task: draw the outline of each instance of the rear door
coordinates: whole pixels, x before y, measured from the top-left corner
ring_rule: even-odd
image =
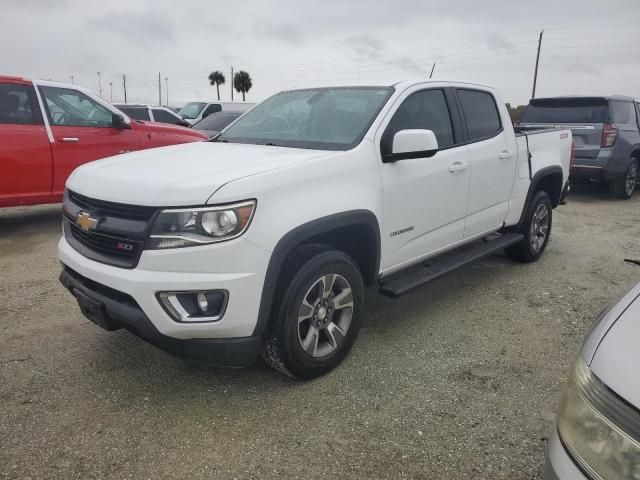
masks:
[[[53,156],[53,194],[57,195],[63,192],[65,183],[72,171],[79,166],[88,162],[138,149],[140,145],[135,130],[117,128],[113,127],[113,112],[81,91],[69,88],[40,85],[38,88],[43,99],[54,139],[52,146]]]
[[[607,99],[599,97],[581,97],[579,98],[561,98],[533,99],[526,108],[520,120],[521,126],[534,127],[539,126],[544,128],[551,127],[567,128],[571,129],[575,148],[575,158],[594,159],[598,157],[601,147],[604,125],[607,120]]]
[[[24,203],[34,203],[47,201],[51,194],[52,174],[52,159],[50,143],[33,87],[30,83],[20,83],[0,82],[0,206],[18,205]]]
[[[515,140],[510,123],[507,131],[503,125],[497,102],[491,91],[476,89],[458,88],[456,91],[466,129],[466,136],[469,159],[469,191],[464,233],[465,238],[486,232],[502,225],[506,217],[515,175],[517,160]]]

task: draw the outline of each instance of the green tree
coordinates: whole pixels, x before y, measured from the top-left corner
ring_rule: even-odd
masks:
[[[245,95],[252,87],[252,80],[250,76],[247,72],[243,71],[238,71],[234,76],[233,83],[234,87],[237,92],[242,93],[243,101],[245,101]]]
[[[211,73],[210,73],[208,77],[210,85],[215,85],[217,90],[217,95],[219,101],[220,99],[219,86],[225,83],[225,77],[223,73],[217,70]]]

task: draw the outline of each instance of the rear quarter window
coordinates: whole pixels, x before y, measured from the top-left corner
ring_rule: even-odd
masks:
[[[635,123],[635,117],[634,106],[632,102],[616,101],[610,101],[610,118],[612,122],[617,123],[624,124]]]
[[[469,141],[477,141],[492,137],[501,131],[502,127],[499,112],[493,95],[487,92],[475,90],[459,89],[457,92],[463,111],[469,137]]]

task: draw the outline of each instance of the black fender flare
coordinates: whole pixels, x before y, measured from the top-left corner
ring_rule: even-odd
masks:
[[[277,282],[287,255],[297,246],[317,236],[342,227],[357,225],[363,225],[369,227],[375,235],[376,244],[375,263],[372,269],[377,279],[381,255],[381,249],[380,228],[377,218],[373,212],[368,210],[352,210],[338,213],[312,220],[297,227],[285,234],[277,243],[271,255],[264,281],[257,320],[253,335],[262,335],[268,326]]]
[[[524,222],[525,216],[531,201],[537,188],[538,183],[544,178],[553,175],[559,174],[561,179],[563,178],[563,171],[561,167],[557,165],[545,167],[536,172],[531,181],[518,223],[512,228],[515,230],[519,230]],[[559,200],[561,199],[564,186],[560,184],[560,191]],[[552,206],[555,208],[559,202],[554,202]]]

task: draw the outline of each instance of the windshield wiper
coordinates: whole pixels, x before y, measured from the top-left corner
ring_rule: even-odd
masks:
[[[632,259],[624,259],[625,262],[637,265],[640,265],[640,260]]]
[[[268,146],[280,146],[276,144],[271,142],[267,142],[269,143],[266,143],[263,145]]]

